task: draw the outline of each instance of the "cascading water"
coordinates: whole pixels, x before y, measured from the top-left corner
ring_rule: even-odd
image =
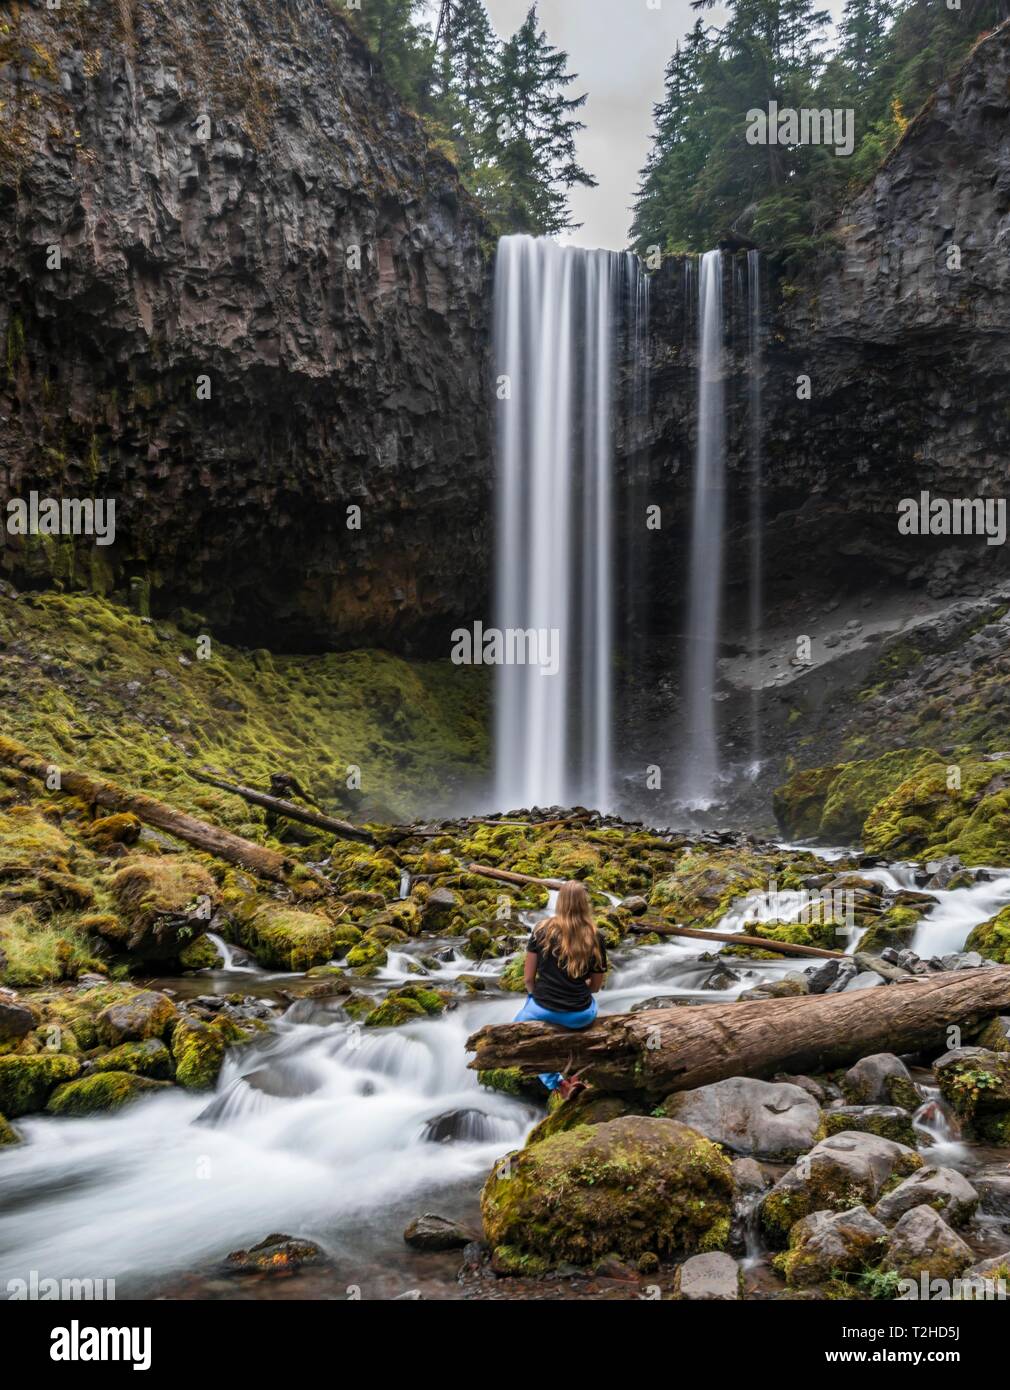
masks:
[[[762,385],[761,380],[763,351],[760,253],[756,249],[747,252],[748,330],[748,442],[750,461],[749,529],[750,537],[749,642],[752,670],[755,674],[750,707],[750,751],[753,775],[757,775],[761,758],[761,709],[760,688],[756,676],[760,654],[763,610],[763,528]]]
[[[685,753],[681,783],[681,801],[701,809],[712,802],[719,773],[716,718],[714,703],[721,603],[724,514],[725,412],[723,368],[722,254],[711,250],[702,259],[699,287],[699,335],[698,414],[690,557],[686,665]]]
[[[498,421],[495,629],[506,637],[505,655],[496,672],[496,805],[507,807],[585,802],[606,811],[612,797],[614,597],[613,445],[615,360],[626,314],[639,323],[642,272],[635,256],[560,246],[552,240],[511,235],[499,242],[495,286],[495,343]],[[554,675],[541,665],[508,661],[510,635],[539,633],[556,642],[560,662]]]

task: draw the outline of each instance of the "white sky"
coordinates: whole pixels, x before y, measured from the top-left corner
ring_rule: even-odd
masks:
[[[574,219],[584,225],[568,239],[581,246],[625,249],[631,217],[630,209],[650,143],[653,126],[653,104],[662,98],[664,69],[677,44],[692,27],[698,15],[687,0],[540,0],[538,7],[541,24],[553,44],[569,52],[571,70],[579,75],[570,91],[589,95],[580,117],[588,127],[579,135],[578,152],[582,165],[599,180],[595,189],[574,188],[570,195]],[[531,0],[484,0],[499,36],[508,36],[523,22]],[[725,12],[719,5],[701,15],[707,23],[722,24]],[[828,0],[824,7],[839,15],[845,0]],[[429,0],[429,8],[437,18],[438,0]]]

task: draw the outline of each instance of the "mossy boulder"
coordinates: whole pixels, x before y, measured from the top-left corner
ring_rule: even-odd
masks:
[[[945,1053],[933,1063],[933,1072],[942,1095],[960,1118],[971,1121],[983,1115],[1010,1115],[1010,1054],[979,1047],[962,1047]]]
[[[1010,906],[1007,906],[993,917],[975,927],[968,936],[964,949],[968,951],[977,951],[985,958],[1003,964],[1010,964]]]
[[[759,1210],[761,1226],[771,1245],[784,1246],[795,1223],[815,1211],[837,1211],[874,1203],[891,1181],[906,1177],[922,1166],[922,1159],[913,1148],[869,1133],[845,1131],[822,1140],[774,1185],[762,1200]]]
[[[217,886],[203,864],[181,856],[137,856],[111,877],[110,890],[118,912],[118,926],[103,930],[104,937],[120,948],[144,960],[174,960],[193,934],[194,926],[207,921],[217,900]]]
[[[269,969],[298,972],[329,962],[342,949],[341,940],[347,941],[347,927],[342,928],[320,913],[306,911],[281,904],[268,904],[261,907],[246,921],[239,924],[237,930],[239,942],[254,955],[258,963]]]
[[[218,1025],[183,1016],[177,1021],[172,1034],[172,1052],[175,1062],[175,1079],[179,1085],[192,1090],[212,1090],[216,1085],[226,1050],[225,1040]]]
[[[499,985],[505,990],[516,993],[526,993],[526,989],[524,977],[525,961],[525,952],[520,952],[509,960],[498,980]]]
[[[171,1084],[128,1072],[102,1071],[60,1085],[49,1097],[45,1108],[50,1114],[65,1116],[85,1116],[117,1110],[147,1095],[167,1088]]]
[[[900,950],[911,946],[922,917],[920,909],[904,906],[893,906],[879,916],[860,936],[856,951],[878,954],[885,949],[891,948]]]
[[[842,1106],[824,1111],[819,1137],[825,1137],[847,1131],[858,1131],[871,1133],[914,1148],[917,1141],[911,1113],[899,1106],[872,1105],[868,1106]]]
[[[92,822],[82,833],[98,853],[108,853],[114,845],[134,845],[140,837],[142,824],[138,817],[131,813],[119,813],[99,818]]]
[[[789,1248],[774,1261],[792,1288],[818,1285],[841,1275],[852,1275],[877,1265],[886,1250],[887,1232],[885,1226],[862,1205],[840,1212],[816,1211],[796,1222],[789,1233]]]
[[[178,960],[180,967],[184,970],[213,970],[221,968],[224,962],[221,952],[208,935],[202,934],[187,944],[179,951]]]
[[[165,1043],[157,1038],[148,1038],[143,1041],[124,1043],[91,1060],[89,1065],[92,1072],[103,1071],[125,1072],[161,1080],[171,1080],[174,1073],[172,1057]]]
[[[581,1126],[552,1136],[508,1156],[488,1177],[480,1197],[486,1240],[496,1250],[502,1246],[553,1266],[564,1261],[587,1266],[611,1251],[626,1259],[636,1259],[647,1252],[662,1254],[722,1249],[728,1241],[734,1189],[731,1165],[715,1144],[675,1121],[642,1116],[626,1116],[605,1123]]]
[[[938,859],[958,854],[967,866],[1006,861],[1010,855],[1010,762],[963,761],[953,766],[938,760],[917,770],[874,806],[864,825],[863,842],[870,854],[893,857],[902,856]]]
[[[715,924],[737,900],[750,892],[767,890],[770,877],[770,867],[766,862],[741,850],[691,850],[679,860],[675,872],[660,878],[653,887],[649,899],[650,906],[660,909],[664,917],[684,925],[701,927]]]
[[[530,1133],[526,1141],[527,1145],[541,1142],[557,1134],[567,1132],[581,1125],[593,1125],[605,1123],[629,1115],[643,1114],[643,1107],[632,1098],[621,1095],[604,1093],[592,1087],[567,1100],[558,1097],[559,1104],[549,1104],[549,1113]]]
[[[873,759],[855,761],[842,766],[827,788],[819,831],[820,838],[842,843],[852,843],[860,838],[866,818],[881,799],[924,766],[935,764],[938,756],[931,749],[914,748],[893,750]]]
[[[77,1077],[80,1071],[80,1064],[76,1058],[59,1053],[36,1055],[12,1055],[0,1057],[0,1113],[12,1119],[43,1109],[50,1094],[56,1086]]]
[[[441,1013],[446,1005],[442,995],[436,991],[420,985],[409,984],[390,992],[380,1005],[370,1012],[365,1019],[366,1026],[398,1026],[413,1019]]]
[[[1,1113],[0,1115],[0,1148],[7,1146],[13,1146],[21,1142],[20,1137],[14,1128]]]
[[[747,924],[745,934],[785,943],[817,947],[823,949],[840,950],[839,933],[845,929],[843,920],[829,915],[822,921],[800,922],[774,922]]]
[[[153,991],[138,991],[122,1002],[117,1002],[102,1010],[96,1020],[97,1035],[101,1042],[111,1047],[124,1042],[163,1037],[178,1017],[176,1007],[167,995]]]
[[[481,1086],[518,1099],[543,1101],[548,1094],[543,1084],[536,1075],[525,1074],[519,1067],[485,1069],[478,1072],[478,1081]]]
[[[820,826],[828,791],[843,764],[796,771],[788,782],[774,790],[772,801],[775,818],[784,834],[791,838],[806,839],[817,837],[820,833]]]

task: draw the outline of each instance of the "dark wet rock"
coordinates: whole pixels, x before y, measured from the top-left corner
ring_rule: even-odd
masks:
[[[673,1093],[662,1104],[663,1113],[705,1135],[734,1153],[772,1160],[792,1158],[807,1151],[814,1143],[821,1119],[820,1107],[807,1091],[797,1086],[740,1077],[735,1077],[689,1091]]]
[[[421,1137],[425,1141],[434,1143],[465,1142],[482,1142],[493,1138],[496,1132],[494,1122],[483,1112],[475,1108],[462,1108],[444,1112],[425,1122]]]
[[[767,1189],[769,1185],[769,1180],[761,1166],[756,1160],[750,1157],[737,1157],[732,1160],[732,1169],[734,1181],[738,1192],[742,1195],[760,1193]]]
[[[916,1136],[911,1113],[899,1106],[849,1106],[831,1106],[824,1112],[823,1121],[824,1129],[827,1134],[836,1134],[848,1130],[872,1133],[914,1147],[916,1143]]]
[[[110,1005],[97,1016],[98,1035],[102,1042],[112,1046],[128,1041],[140,1041],[150,1037],[162,1037],[178,1017],[176,1007],[166,994],[151,991],[142,991],[123,1002]]]
[[[850,973],[846,968],[849,964],[848,957],[844,960],[834,959],[827,959],[806,971],[809,993],[814,994],[825,993],[838,979],[840,975]]]
[[[268,1275],[274,1277],[288,1276],[307,1266],[317,1266],[328,1262],[328,1258],[320,1247],[311,1241],[275,1232],[248,1249],[238,1250],[228,1254],[224,1267],[225,1272],[240,1275]]]
[[[436,930],[452,916],[461,906],[461,901],[457,893],[450,888],[440,887],[434,889],[426,899],[421,911],[421,916],[426,930]]]
[[[979,1192],[961,1173],[951,1167],[923,1167],[880,1199],[873,1210],[881,1221],[891,1224],[907,1211],[919,1205],[927,1205],[942,1214],[951,1226],[963,1226],[972,1218],[979,1204]]]
[[[739,1000],[756,1000],[793,997],[810,993],[808,982],[803,973],[791,972],[781,978],[767,981],[743,992],[739,995]]]
[[[286,1059],[264,1065],[244,1075],[242,1079],[252,1090],[271,1097],[281,1099],[292,1099],[311,1094],[318,1090],[321,1083],[317,1073],[311,1066],[291,1059]]]
[[[983,1172],[973,1176],[972,1182],[979,1195],[979,1209],[981,1213],[1010,1219],[1010,1170],[1003,1173]]]
[[[431,1213],[424,1213],[411,1221],[405,1229],[403,1235],[404,1241],[413,1248],[421,1250],[440,1251],[467,1247],[477,1239],[475,1233],[456,1221]]]
[[[740,1295],[740,1271],[736,1261],[729,1255],[722,1252],[709,1252],[693,1256],[678,1267],[675,1276],[674,1297],[688,1301],[736,1301]]]
[[[724,991],[741,982],[741,974],[721,964],[702,982],[701,989],[708,991]]]
[[[964,1047],[950,1050],[933,1062],[933,1072],[942,1095],[958,1116],[972,1121],[977,1117],[1010,1111],[1010,1054],[997,1052],[982,1047]]]
[[[26,1036],[38,1025],[38,1018],[34,1010],[27,1005],[6,998],[0,993],[0,1043],[14,1041]]]

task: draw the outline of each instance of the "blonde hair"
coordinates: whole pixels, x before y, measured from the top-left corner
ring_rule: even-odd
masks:
[[[574,979],[581,979],[601,969],[598,938],[593,918],[589,893],[581,881],[569,880],[559,889],[554,914],[537,928],[537,934],[544,945],[554,953],[563,969]]]

